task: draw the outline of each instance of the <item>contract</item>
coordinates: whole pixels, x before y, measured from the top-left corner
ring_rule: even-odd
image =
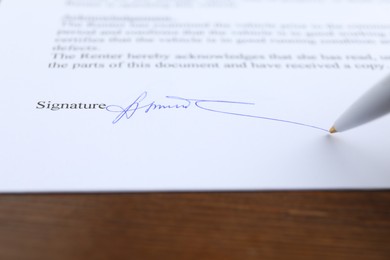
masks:
[[[385,117],[342,134],[332,136],[327,132],[335,118],[368,89],[390,72],[390,5],[387,1],[319,0],[255,0],[169,0],[165,1],[107,0],[3,0],[0,4],[0,117],[2,121],[0,131],[0,193],[51,192],[225,191],[243,191],[315,189],[390,189],[390,117]]]

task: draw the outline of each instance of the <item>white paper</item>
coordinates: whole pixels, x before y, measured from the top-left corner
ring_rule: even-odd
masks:
[[[0,192],[188,191],[310,189],[386,189],[390,187],[390,120],[388,116],[344,133],[330,135],[326,132],[341,113],[367,89],[389,73],[390,57],[390,4],[385,1],[310,1],[188,0],[143,1],[71,0],[43,1],[3,0],[0,4],[0,149]]]

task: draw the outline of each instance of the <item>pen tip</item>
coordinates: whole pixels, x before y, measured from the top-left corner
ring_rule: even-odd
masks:
[[[331,134],[338,132],[337,131],[335,127],[331,127],[329,131]]]

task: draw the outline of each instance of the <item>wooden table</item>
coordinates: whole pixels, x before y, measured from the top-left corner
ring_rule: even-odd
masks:
[[[0,195],[0,259],[171,259],[349,259],[390,259],[390,191],[368,192],[301,192],[204,193],[168,193],[63,195]]]

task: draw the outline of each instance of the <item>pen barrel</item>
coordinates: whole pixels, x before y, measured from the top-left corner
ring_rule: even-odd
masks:
[[[344,131],[369,122],[382,116],[390,112],[390,75],[386,77],[369,90],[362,96],[348,109],[337,119],[334,125],[338,132]]]

